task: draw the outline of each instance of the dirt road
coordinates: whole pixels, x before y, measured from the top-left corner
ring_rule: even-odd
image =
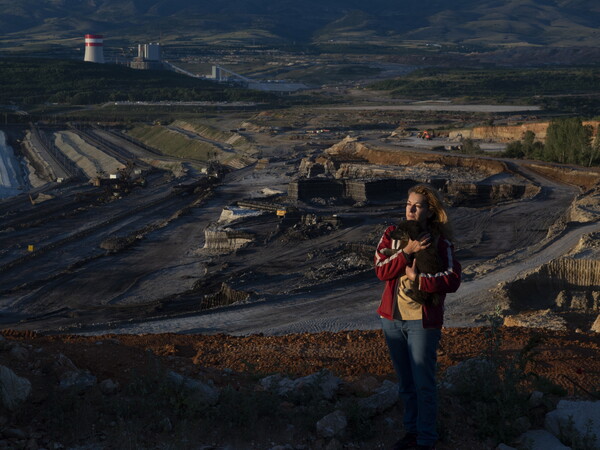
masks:
[[[416,102],[412,104],[398,105],[383,105],[345,106],[335,106],[320,109],[357,111],[361,110],[368,111],[390,111],[394,110],[417,111],[449,111],[472,112],[504,112],[535,111],[542,109],[537,106],[522,106],[500,105],[458,105],[447,102]]]
[[[334,283],[328,286],[320,286],[317,291],[308,289],[304,292],[289,296],[282,295],[261,303],[234,306],[199,315],[129,324],[122,324],[116,328],[99,330],[87,334],[102,334],[109,332],[139,334],[168,332],[185,333],[225,333],[233,335],[245,335],[261,333],[267,335],[281,335],[291,333],[378,329],[380,325],[375,311],[378,305],[382,286],[371,271],[366,271],[363,282],[352,282],[352,288],[348,289],[347,280]],[[511,281],[521,274],[568,252],[577,242],[582,234],[600,230],[600,224],[594,223],[569,230],[555,240],[526,249],[497,265],[496,269],[469,281],[464,281],[457,293],[448,295],[447,300],[446,325],[451,327],[472,326],[484,315],[493,313],[496,305],[487,292],[503,281]]]

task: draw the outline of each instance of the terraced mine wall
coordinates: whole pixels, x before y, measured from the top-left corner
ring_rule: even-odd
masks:
[[[233,289],[225,283],[222,283],[218,292],[205,296],[202,301],[201,310],[209,309],[231,305],[237,303],[246,301],[250,298],[251,294],[247,292]]]
[[[497,160],[449,155],[436,155],[421,153],[412,153],[408,152],[396,153],[378,150],[369,150],[359,153],[372,164],[391,164],[408,167],[419,164],[439,164],[444,166],[464,168],[486,173],[489,175],[495,175],[501,173],[510,172],[507,166],[504,162]]]
[[[408,179],[380,179],[378,180],[363,181],[359,180],[341,180],[344,186],[344,197],[360,202],[370,201],[392,196],[400,197],[405,195],[408,189],[417,183],[417,181]]]
[[[411,166],[422,164],[437,164],[452,167],[466,168],[493,175],[510,171],[506,164],[502,161],[491,159],[450,155],[404,151],[400,152],[370,147],[360,142],[355,138],[346,138],[324,151],[324,158],[320,158],[315,162],[327,165],[323,159],[355,161],[359,159],[370,164],[384,165]]]
[[[303,179],[291,182],[288,185],[288,196],[295,200],[309,200],[315,198],[341,198],[344,194],[344,185],[343,181],[339,180],[315,178],[316,179]]]
[[[547,129],[550,122],[537,122],[517,125],[497,126],[489,126],[475,127],[471,129],[456,130],[449,132],[449,138],[452,139],[468,138],[482,140],[490,140],[502,142],[506,142],[523,139],[525,132],[532,131],[535,135],[536,139],[543,142],[546,138]],[[594,130],[594,134],[598,132],[600,121],[585,121],[581,123],[585,126],[591,126]]]
[[[207,228],[205,231],[205,243],[204,248],[208,250],[221,252],[224,251],[234,251],[254,241],[255,237],[253,234],[247,232],[228,229],[223,229]]]
[[[493,159],[404,151],[399,152],[369,147],[355,138],[346,138],[325,151],[313,160],[306,158],[302,160],[299,170],[300,176],[304,177],[288,185],[288,196],[293,199],[306,201],[317,198],[347,198],[358,202],[386,200],[400,192],[404,194],[407,189],[418,182],[427,182],[448,195],[453,205],[483,206],[516,199],[530,198],[539,193],[540,188],[532,183],[521,184],[480,182],[451,181],[444,176],[414,175],[415,179],[401,178],[397,175],[403,172],[395,167],[450,167],[482,175],[514,174],[510,167],[503,161]],[[578,171],[573,175],[573,179],[585,179],[589,185],[600,176],[590,169],[589,174],[585,171]],[[321,174],[327,175],[331,178],[314,177]],[[558,177],[559,171],[552,172]]]
[[[394,198],[404,197],[408,189],[419,182],[426,181],[438,189],[447,194],[452,204],[456,206],[465,204],[471,206],[483,206],[516,199],[532,197],[539,192],[539,187],[531,184],[523,185],[452,182],[441,178],[424,180],[418,180],[394,178],[361,180],[351,179],[302,179],[291,182],[288,186],[288,196],[294,200],[309,201],[316,198],[342,198],[352,200],[356,202],[374,202],[387,200]]]
[[[40,150],[36,151],[30,141],[30,134],[28,131],[26,138],[22,141],[21,150],[35,171],[36,175],[43,180],[51,182],[57,179],[58,177],[52,168],[39,152]],[[61,174],[65,179],[70,175],[65,172]]]
[[[357,138],[346,138],[328,149],[314,161],[302,160],[299,173],[304,176],[309,176],[310,172],[330,174],[336,178],[366,178],[370,176],[388,177],[389,167],[373,167],[373,165],[409,167],[428,164],[469,169],[480,172],[486,173],[491,176],[502,173],[512,173],[511,169],[505,162],[498,160],[483,158],[404,151],[400,152],[370,147],[362,143]],[[576,168],[563,165],[547,163],[537,163],[523,161],[522,163],[532,170],[552,179],[577,186],[587,190],[600,182],[600,168]],[[591,121],[584,123],[594,126],[597,134],[600,121]],[[529,124],[526,126],[542,125],[546,130],[548,123],[542,124]],[[498,129],[503,127],[480,127],[488,129]],[[513,133],[517,133],[517,127],[507,127],[513,129]],[[482,134],[481,138],[489,137],[492,135]]]
[[[535,163],[527,163],[523,163],[531,170],[551,179],[559,181],[568,184],[581,187],[583,189],[587,190],[600,183],[600,168],[575,168],[562,165],[546,163],[545,164]]]
[[[600,311],[600,261],[592,259],[575,259],[566,257],[557,259],[543,265],[536,271],[524,278],[516,280],[503,288],[509,299],[511,309],[518,310],[528,310],[548,308],[557,308],[562,310],[592,312]]]
[[[480,206],[523,198],[529,198],[534,196],[540,192],[540,187],[530,184],[525,185],[499,184],[467,183],[462,182],[451,182],[446,185],[446,192],[451,200],[453,205],[459,205],[468,204],[471,206]]]

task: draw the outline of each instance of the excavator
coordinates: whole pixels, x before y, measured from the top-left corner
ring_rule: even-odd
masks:
[[[417,136],[419,138],[427,140],[431,140],[432,138],[432,133],[431,133],[427,130],[423,130],[418,133]]]

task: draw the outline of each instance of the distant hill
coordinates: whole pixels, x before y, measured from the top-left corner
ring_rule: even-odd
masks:
[[[81,46],[83,33],[102,33],[112,44],[157,41],[185,46],[196,45],[229,45],[252,44],[281,45],[360,44],[395,46],[407,41],[417,41],[434,45],[483,46],[543,46],[598,47],[600,43],[600,3],[596,0],[510,0],[503,2],[492,0],[454,0],[450,2],[439,0],[372,0],[368,2],[356,0],[230,0],[226,2],[187,0],[18,0],[0,0],[0,49],[16,49],[33,45]]]

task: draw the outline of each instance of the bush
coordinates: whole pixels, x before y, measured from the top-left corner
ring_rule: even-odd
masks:
[[[469,138],[468,138],[464,140],[460,146],[460,150],[459,151],[464,154],[471,155],[481,154],[483,153],[480,147],[476,142]]]
[[[443,401],[448,401],[453,397],[457,397],[465,411],[472,417],[481,439],[490,438],[498,442],[510,442],[524,431],[522,423],[517,419],[529,416],[529,399],[531,390],[543,388],[545,393],[555,388],[547,379],[537,376],[527,370],[535,355],[535,350],[542,339],[535,335],[517,354],[509,355],[501,352],[501,327],[503,320],[498,309],[494,314],[487,316],[488,324],[486,332],[486,350],[482,357],[469,360],[447,370],[442,389],[446,395],[441,396]]]

